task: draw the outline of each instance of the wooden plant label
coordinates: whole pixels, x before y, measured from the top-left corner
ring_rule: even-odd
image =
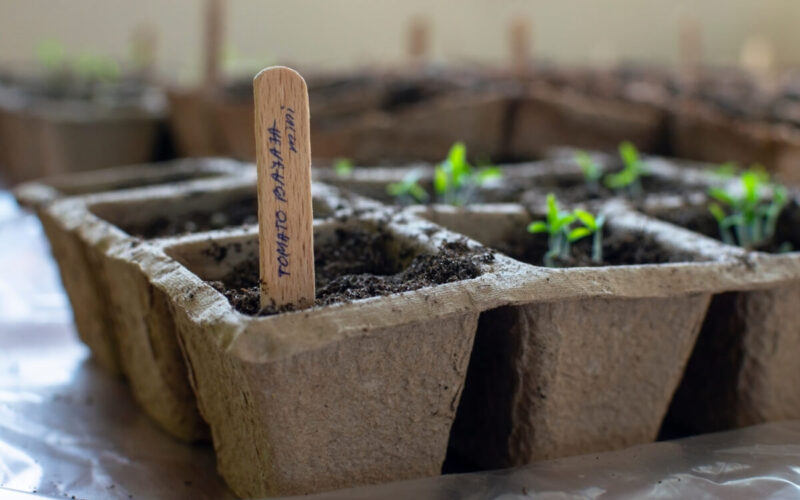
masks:
[[[254,79],[255,127],[257,170],[261,307],[291,305],[301,308],[313,305],[315,294],[311,185],[311,159],[308,92],[305,81],[296,71],[285,67],[271,67],[261,71]]]

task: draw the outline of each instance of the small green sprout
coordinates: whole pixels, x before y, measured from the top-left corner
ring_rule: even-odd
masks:
[[[632,143],[625,141],[619,145],[619,152],[620,156],[623,161],[624,167],[620,172],[608,174],[604,179],[605,185],[612,189],[619,190],[626,189],[631,196],[637,197],[642,194],[641,176],[648,175],[645,163],[641,159],[637,149]]]
[[[337,176],[337,177],[344,178],[348,177],[351,175],[354,166],[352,160],[345,158],[336,158],[333,163],[333,168]]]
[[[434,189],[437,195],[437,200],[442,203],[451,205],[462,206],[471,202],[477,190],[491,180],[502,178],[503,173],[501,168],[494,166],[490,166],[476,169],[466,161],[466,148],[463,142],[457,142],[450,149],[447,159],[435,167],[434,176]]]
[[[602,168],[600,166],[589,154],[584,151],[578,151],[575,155],[574,160],[580,168],[584,176],[586,183],[596,189],[603,174]]]
[[[584,210],[576,209],[572,213],[585,225],[572,231],[574,237],[581,238],[585,236],[592,236],[592,261],[596,263],[601,263],[603,259],[603,250],[602,246],[603,230],[605,219],[603,215],[596,216]]]
[[[87,81],[99,81],[112,82],[119,79],[121,71],[117,62],[110,58],[99,54],[91,53],[86,52],[78,55],[72,64],[73,70],[78,77]]]
[[[387,193],[395,198],[398,204],[405,205],[417,203],[424,203],[428,201],[429,197],[428,193],[419,183],[422,174],[417,168],[407,173],[401,181],[389,184],[386,188]]]
[[[710,188],[708,192],[713,200],[708,207],[709,211],[718,223],[721,239],[728,244],[750,249],[768,242],[774,238],[778,218],[788,203],[788,194],[786,188],[777,184],[770,184],[768,174],[757,166],[745,172],[739,178],[741,192],[736,192],[717,187]],[[771,188],[771,199],[765,200],[761,195]],[[728,210],[724,209],[723,204]]]
[[[57,72],[63,69],[66,63],[66,54],[63,45],[56,40],[50,39],[40,41],[37,45],[36,52],[38,61],[45,69],[51,72]]]
[[[713,172],[717,177],[724,179],[731,179],[740,173],[740,169],[735,163],[731,162],[727,162],[718,166]]]
[[[555,258],[566,259],[570,256],[571,244],[585,237],[593,235],[593,241],[592,260],[598,263],[602,262],[602,234],[604,222],[604,216],[595,216],[583,210],[578,209],[572,212],[566,212],[561,210],[554,195],[551,193],[547,195],[547,212],[545,221],[536,221],[529,224],[526,230],[530,233],[548,233],[548,251],[543,259],[546,267],[555,267]],[[585,226],[574,228],[570,227],[577,219]]]

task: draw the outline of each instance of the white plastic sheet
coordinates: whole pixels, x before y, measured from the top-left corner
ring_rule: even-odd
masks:
[[[304,498],[311,500],[332,499],[466,499],[593,499],[598,498],[631,499],[653,498],[688,499],[722,498],[727,499],[777,499],[800,498],[800,422],[794,421],[761,425],[739,430],[641,446],[621,451],[544,462],[510,470],[447,476],[346,490]]]
[[[0,191],[0,498],[171,499],[225,499],[234,497],[216,474],[213,452],[209,445],[191,446],[181,444],[159,430],[137,407],[124,382],[99,370],[74,334],[69,308],[41,230],[33,216],[19,212],[8,194]],[[338,491],[305,498],[350,499],[436,499],[601,498],[800,498],[800,422],[785,422],[677,441],[652,444],[621,451],[546,462],[511,470],[446,476]]]

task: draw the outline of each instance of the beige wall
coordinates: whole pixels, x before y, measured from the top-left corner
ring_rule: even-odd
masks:
[[[800,0],[545,0],[523,1],[501,0],[304,0],[286,1],[264,0],[228,0],[227,40],[240,56],[254,65],[279,61],[334,67],[379,62],[389,64],[402,62],[406,51],[405,34],[409,18],[417,14],[426,14],[433,26],[432,58],[437,61],[501,62],[507,58],[507,26],[514,16],[529,16],[534,26],[533,54],[565,62],[595,62],[618,58],[671,62],[677,61],[677,33],[681,18],[692,15],[702,23],[705,59],[718,63],[736,62],[742,42],[750,35],[760,34],[772,42],[779,65],[800,65],[800,34],[796,28],[800,15]],[[152,23],[159,35],[158,67],[163,73],[188,77],[196,73],[201,49],[201,16],[204,0],[0,0],[0,64],[22,64],[33,59],[37,42],[45,37],[61,40],[69,51],[94,50],[122,57],[128,53],[130,33],[138,26]]]

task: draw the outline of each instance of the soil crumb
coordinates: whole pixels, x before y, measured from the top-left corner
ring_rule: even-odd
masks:
[[[334,231],[333,238],[324,238],[315,243],[315,275],[316,295],[315,306],[321,306],[378,296],[383,296],[415,290],[430,286],[475,278],[481,274],[481,265],[493,262],[494,254],[485,248],[469,248],[463,239],[444,243],[436,254],[417,253],[409,246],[399,245],[392,235],[383,230],[371,231],[359,228],[339,228]],[[236,266],[223,280],[208,282],[216,289],[225,295],[236,310],[250,315],[268,315],[295,310],[292,306],[278,308],[269,306],[261,310],[258,283],[258,262],[255,257]]]

